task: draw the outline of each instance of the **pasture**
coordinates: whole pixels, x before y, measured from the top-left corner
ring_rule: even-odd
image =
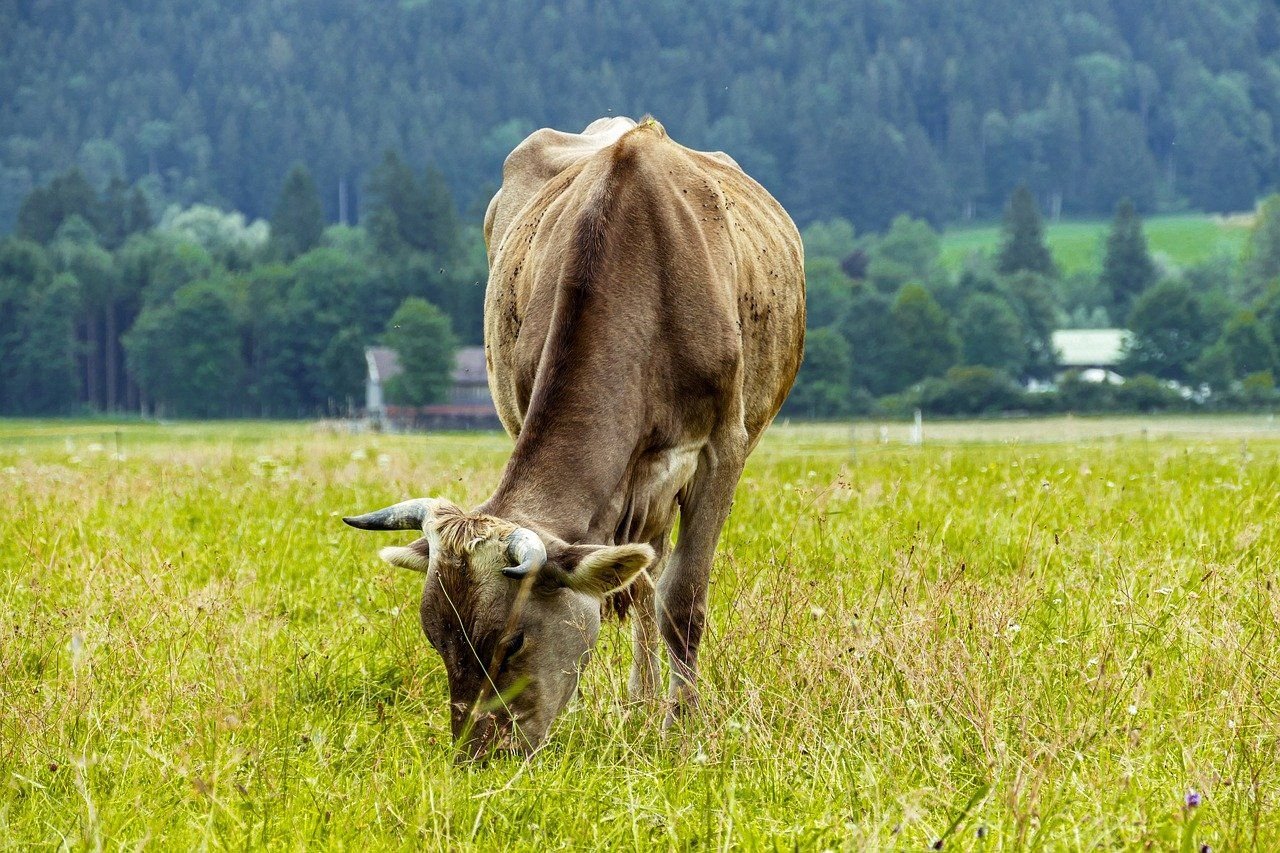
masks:
[[[0,847],[547,849],[567,848],[792,849],[945,849],[1275,847],[1280,841],[1280,529],[1280,428],[1263,418],[1173,421],[1064,419],[927,427],[924,447],[906,446],[901,425],[881,444],[876,425],[775,427],[751,459],[717,555],[698,715],[664,737],[659,711],[628,705],[629,630],[606,626],[578,700],[534,759],[452,767],[442,666],[416,624],[421,577],[377,562],[376,547],[412,537],[347,530],[338,517],[428,492],[471,506],[488,496],[511,446],[503,435],[355,436],[292,424],[132,425],[0,421]]]
[[[1222,255],[1234,260],[1240,256],[1248,236],[1251,218],[1247,216],[1226,218],[1197,214],[1152,216],[1143,221],[1150,251],[1157,260],[1164,258],[1180,267],[1191,266]],[[1045,238],[1056,262],[1064,274],[1101,270],[1107,236],[1112,222],[1108,219],[1068,220],[1046,223]],[[1000,228],[998,224],[947,229],[942,238],[942,263],[948,271],[955,273],[962,269],[965,258],[974,253],[997,254],[1000,243]]]

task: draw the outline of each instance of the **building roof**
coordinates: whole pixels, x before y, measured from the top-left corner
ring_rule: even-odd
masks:
[[[1109,328],[1105,329],[1076,329],[1060,330],[1052,332],[1052,341],[1059,366],[1066,368],[1108,367],[1116,365],[1121,361],[1125,344],[1132,334],[1125,329]]]
[[[372,347],[365,350],[369,378],[375,382],[384,383],[402,372],[397,353],[388,347]]]
[[[488,380],[485,353],[483,346],[460,347],[455,353],[455,366],[452,374],[452,378],[455,384],[474,384],[487,385]]]
[[[455,353],[454,367],[451,376],[454,385],[487,385],[487,370],[484,350],[483,346],[469,346],[459,348]],[[369,379],[383,384],[404,371],[395,351],[387,347],[370,347],[365,350]]]

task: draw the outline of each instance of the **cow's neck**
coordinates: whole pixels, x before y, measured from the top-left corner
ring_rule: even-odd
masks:
[[[661,271],[639,260],[662,257],[650,198],[643,192],[630,198],[643,184],[633,173],[635,160],[616,153],[604,172],[596,178],[591,197],[580,207],[556,287],[547,337],[539,359],[519,436],[497,490],[483,509],[491,514],[539,527],[569,542],[600,542],[612,539],[629,492],[632,463],[652,443],[644,390],[650,385],[663,322]]]
[[[586,322],[546,348],[514,452],[506,465],[499,486],[483,511],[521,523],[535,525],[568,542],[602,542],[612,538],[628,484],[627,479],[635,455],[644,448],[644,401],[636,399],[652,349],[644,342],[622,336],[594,335]]]

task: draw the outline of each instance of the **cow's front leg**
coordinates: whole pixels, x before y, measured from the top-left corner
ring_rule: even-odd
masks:
[[[660,663],[659,656],[660,638],[655,612],[654,589],[650,578],[658,576],[656,572],[651,572],[649,577],[639,577],[628,590],[632,596],[631,609],[634,657],[629,683],[629,690],[632,700],[646,702],[657,698],[660,684]]]
[[[705,448],[689,492],[682,502],[679,537],[669,563],[657,584],[658,625],[668,650],[671,667],[669,690],[669,708],[665,724],[669,726],[696,704],[697,658],[705,623],[709,577],[719,536],[731,508],[734,490],[745,461],[747,441],[745,432],[740,427],[713,438]]]
[[[659,536],[649,543],[656,553],[654,563],[627,589],[632,599],[629,613],[632,619],[633,647],[634,656],[629,683],[631,700],[645,702],[658,698],[661,680],[660,646],[661,640],[656,616],[655,595],[655,585],[663,573],[670,549],[672,524]]]

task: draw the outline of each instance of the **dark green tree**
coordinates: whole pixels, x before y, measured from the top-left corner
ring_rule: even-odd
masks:
[[[941,244],[939,234],[925,221],[901,215],[895,217],[887,233],[869,248],[868,278],[882,293],[895,294],[903,284],[912,281],[923,283],[934,291],[946,280],[940,264]]]
[[[1005,298],[994,294],[978,293],[965,300],[960,313],[958,326],[962,339],[963,362],[967,365],[988,367],[1013,376],[1020,375],[1027,361],[1026,336],[1020,320]]]
[[[853,283],[844,273],[836,259],[829,257],[806,258],[805,266],[806,276],[806,323],[809,328],[814,329],[833,325],[844,317],[852,301]]]
[[[129,367],[149,402],[169,415],[188,417],[219,417],[235,413],[242,398],[243,365],[240,336],[225,283],[209,280],[184,286],[176,292],[171,303],[147,308],[124,338]]]
[[[56,277],[48,253],[39,245],[29,240],[11,238],[0,241],[0,414],[65,414],[76,406],[78,390],[74,361],[75,341],[74,335],[75,307],[79,301],[78,285],[71,276],[64,274]]]
[[[1060,324],[1060,310],[1055,294],[1054,282],[1043,275],[1026,271],[1005,277],[999,281],[1001,291],[1018,316],[1023,329],[1026,358],[1023,370],[1025,376],[1041,379],[1050,379],[1055,371],[1057,357],[1053,349],[1052,333]]]
[[[66,308],[77,300],[79,285],[70,274],[57,275],[47,288],[32,289],[19,317],[22,333],[15,346],[13,370],[9,392],[15,404],[14,410],[26,414],[49,415],[68,414],[76,409],[79,386],[76,375],[74,317]]]
[[[1199,299],[1183,281],[1166,280],[1143,293],[1135,302],[1127,325],[1133,335],[1126,349],[1122,370],[1127,376],[1144,373],[1163,378],[1185,381],[1191,377],[1191,368],[1215,335],[1214,323],[1206,314]]]
[[[895,384],[897,389],[902,389],[928,376],[940,376],[960,360],[960,343],[943,309],[922,285],[911,283],[901,289],[893,302],[891,313],[895,352]]]
[[[445,402],[452,380],[453,361],[456,344],[447,316],[427,301],[419,298],[410,298],[405,301],[388,322],[384,337],[385,344],[397,353],[403,372],[391,380],[387,389],[389,401],[407,405],[423,405]]]
[[[1018,407],[1023,401],[1022,393],[1010,376],[1002,371],[984,366],[969,365],[953,367],[947,371],[944,378],[930,378],[921,383],[919,402],[923,411],[949,415],[971,415],[1010,410]]]
[[[432,245],[431,232],[433,221],[432,202],[414,172],[394,150],[388,150],[369,179],[368,200],[365,223],[379,253],[395,257],[407,251],[428,251]]]
[[[18,212],[17,234],[45,245],[51,242],[65,222],[73,216],[78,216],[96,227],[100,221],[100,208],[97,193],[78,168],[74,168],[54,178],[47,187],[35,189],[25,198]]]
[[[260,305],[264,321],[252,324],[255,343],[251,372],[259,389],[255,396],[258,407],[292,409],[292,414],[340,413],[360,397],[364,370],[363,345],[371,341],[386,316],[375,293],[380,283],[377,272],[333,249],[319,248],[300,256],[284,271],[267,269],[250,278],[254,304]]]
[[[897,352],[890,299],[877,291],[868,283],[860,282],[855,284],[850,304],[837,329],[849,345],[851,356],[851,390],[878,396],[898,390],[896,364]]]
[[[283,183],[271,222],[271,245],[276,256],[288,262],[319,245],[325,226],[323,206],[314,181],[309,171],[301,164],[295,164]]]
[[[1191,367],[1191,375],[1195,380],[1208,386],[1214,394],[1220,394],[1230,390],[1236,379],[1232,355],[1225,342],[1220,339],[1204,350]]]
[[[1227,322],[1223,329],[1221,341],[1229,354],[1233,377],[1243,379],[1251,374],[1269,371],[1275,374],[1277,367],[1277,349],[1268,329],[1252,311],[1241,311]]]
[[[1250,232],[1243,259],[1248,286],[1248,296],[1264,293],[1272,285],[1280,282],[1280,194],[1271,194],[1261,203]]]
[[[808,418],[829,418],[849,414],[851,398],[851,355],[849,345],[839,333],[830,327],[811,330],[806,336],[804,358],[794,386],[787,400],[785,408],[786,413]]]
[[[421,235],[415,235],[418,239],[410,243],[429,253],[447,264],[455,260],[460,249],[460,227],[454,201],[443,173],[435,167],[427,167],[422,184],[422,195],[425,208],[425,228]]]
[[[1002,227],[1002,239],[996,266],[997,272],[1007,275],[1020,272],[1032,272],[1052,278],[1056,277],[1058,272],[1049,249],[1045,241],[1043,220],[1038,206],[1029,188],[1024,184],[1018,186],[1012,194],[1006,207]]]
[[[1106,243],[1106,249],[1100,281],[1110,294],[1119,317],[1126,317],[1136,299],[1155,283],[1157,272],[1149,252],[1141,221],[1131,201],[1126,198],[1119,203]]]

